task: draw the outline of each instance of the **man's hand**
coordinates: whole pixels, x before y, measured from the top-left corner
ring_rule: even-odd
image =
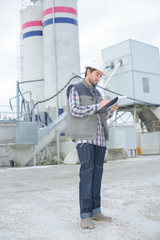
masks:
[[[99,104],[100,108],[101,108],[106,105],[106,104],[110,102],[111,101],[107,100],[103,99]],[[110,108],[112,111],[116,111],[119,107],[119,106],[120,105],[116,104],[114,105]]]
[[[109,100],[107,100],[103,99],[99,104],[100,108],[101,108],[107,104],[108,102],[109,104]]]
[[[120,105],[116,104],[114,105],[110,108],[112,111],[116,111],[119,107],[119,106]]]

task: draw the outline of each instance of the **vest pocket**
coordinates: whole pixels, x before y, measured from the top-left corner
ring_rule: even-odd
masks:
[[[80,98],[81,103],[83,106],[86,105],[92,105],[96,103],[95,99],[91,96],[81,95]]]

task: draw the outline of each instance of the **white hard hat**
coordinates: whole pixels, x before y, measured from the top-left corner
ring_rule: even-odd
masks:
[[[85,66],[85,68],[90,68],[88,67],[93,68],[100,71],[100,73],[101,71],[104,76],[105,74],[105,64],[104,66],[103,62],[95,60],[92,61]]]

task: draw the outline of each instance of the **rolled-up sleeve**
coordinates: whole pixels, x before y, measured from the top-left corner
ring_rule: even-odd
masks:
[[[106,119],[108,119],[112,117],[113,115],[113,111],[110,109],[108,109],[106,113]]]

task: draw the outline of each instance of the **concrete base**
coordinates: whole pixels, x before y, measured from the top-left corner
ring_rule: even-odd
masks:
[[[109,160],[126,159],[127,158],[127,154],[124,148],[114,148],[110,149],[112,148],[108,149],[107,150],[106,158]]]

